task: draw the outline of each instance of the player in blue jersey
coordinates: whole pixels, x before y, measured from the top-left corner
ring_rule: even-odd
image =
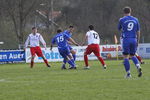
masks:
[[[72,44],[69,40],[68,42],[68,46],[75,62],[76,58],[76,51],[72,48],[70,44]],[[69,26],[69,28],[62,33],[66,34],[71,37],[72,35],[73,30],[74,32],[74,27],[73,26]],[[66,66],[66,59],[64,59],[63,62],[62,69],[66,69],[65,64]]]
[[[120,18],[118,26],[118,28],[121,32],[122,30],[122,39],[123,37],[122,44],[123,49],[124,61],[124,66],[127,73],[126,77],[128,78],[131,77],[130,70],[129,56],[130,57],[131,57],[132,60],[137,68],[138,72],[138,77],[141,77],[142,75],[142,71],[139,63],[137,58],[135,56],[135,52],[136,54],[137,47],[139,43],[140,33],[140,27],[138,19],[132,16],[131,15],[131,8],[129,7],[125,7],[123,10],[124,13],[124,17]]]
[[[79,45],[71,38],[71,37],[66,34],[64,34],[60,29],[58,30],[57,31],[57,35],[56,35],[53,37],[51,46],[50,50],[52,50],[53,44],[55,44],[56,43],[58,47],[58,50],[61,56],[65,59],[66,59],[66,63],[67,61],[71,67],[68,69],[76,69],[76,64],[75,66],[74,60],[70,52],[70,50],[68,46],[68,41],[69,41],[77,46]]]

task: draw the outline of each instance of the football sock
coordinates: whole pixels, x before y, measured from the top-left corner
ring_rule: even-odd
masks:
[[[132,60],[138,69],[140,66],[138,60],[136,56],[134,56],[133,55]]]
[[[76,54],[71,55],[73,56],[74,62],[76,59]]]
[[[45,59],[44,61],[46,65],[48,65],[48,61]]]
[[[129,59],[125,58],[124,61],[124,65],[126,72],[129,72],[130,70],[130,66]]]
[[[142,62],[142,58],[141,57],[136,55],[137,59],[141,62]]]
[[[87,55],[84,55],[84,61],[86,66],[88,66],[88,59]]]
[[[66,64],[67,63],[66,59],[63,59],[63,63]]]
[[[30,67],[33,68],[34,62],[35,61],[31,61],[31,63]]]
[[[105,64],[104,59],[103,61],[102,57],[97,57],[98,59],[102,64],[104,67]]]
[[[69,62],[68,63],[73,67],[75,67],[74,61],[73,63],[72,60],[75,61],[72,59],[67,61]]]

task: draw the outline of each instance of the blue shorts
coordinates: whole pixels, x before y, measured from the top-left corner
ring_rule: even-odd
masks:
[[[137,48],[137,39],[135,38],[124,38],[122,42],[124,43],[122,43],[123,51],[124,56],[125,55],[130,55],[128,54],[132,55],[135,55]]]
[[[69,45],[68,44],[69,50],[70,50],[74,49]]]
[[[60,55],[64,58],[68,58],[66,57],[70,54],[70,50],[69,47],[65,47],[63,48],[58,48]]]

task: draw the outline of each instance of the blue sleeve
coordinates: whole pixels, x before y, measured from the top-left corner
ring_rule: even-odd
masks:
[[[54,44],[55,44],[55,37],[53,38],[52,39],[51,43]]]
[[[70,37],[69,35],[65,34],[64,33],[64,38],[68,40]]]
[[[120,18],[118,25],[118,30],[120,31],[122,28],[121,24],[121,20]]]

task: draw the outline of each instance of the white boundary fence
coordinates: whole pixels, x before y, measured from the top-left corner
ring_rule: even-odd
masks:
[[[100,48],[101,55],[104,59],[111,58],[116,58],[118,54],[119,57],[122,57],[122,50],[121,45],[101,45]],[[48,61],[53,62],[62,61],[63,59],[60,55],[57,48],[55,47],[54,46],[53,51],[50,51],[50,47],[49,49],[48,47],[46,51],[43,47],[42,50],[42,51],[44,55]],[[143,58],[150,58],[150,43],[146,43],[148,44],[140,44],[138,48],[137,53]],[[80,47],[73,46],[73,49],[76,50],[77,54],[77,61],[83,61],[84,52],[86,47],[87,46],[81,46],[83,47],[79,46]],[[30,62],[31,58],[30,50],[28,47],[26,50],[25,56],[27,64],[28,63]],[[36,56],[35,58],[35,62],[43,62],[43,60],[41,58]],[[95,54],[92,54],[89,56],[89,60],[93,60],[98,59],[93,55]],[[118,47],[118,52],[117,50]]]

